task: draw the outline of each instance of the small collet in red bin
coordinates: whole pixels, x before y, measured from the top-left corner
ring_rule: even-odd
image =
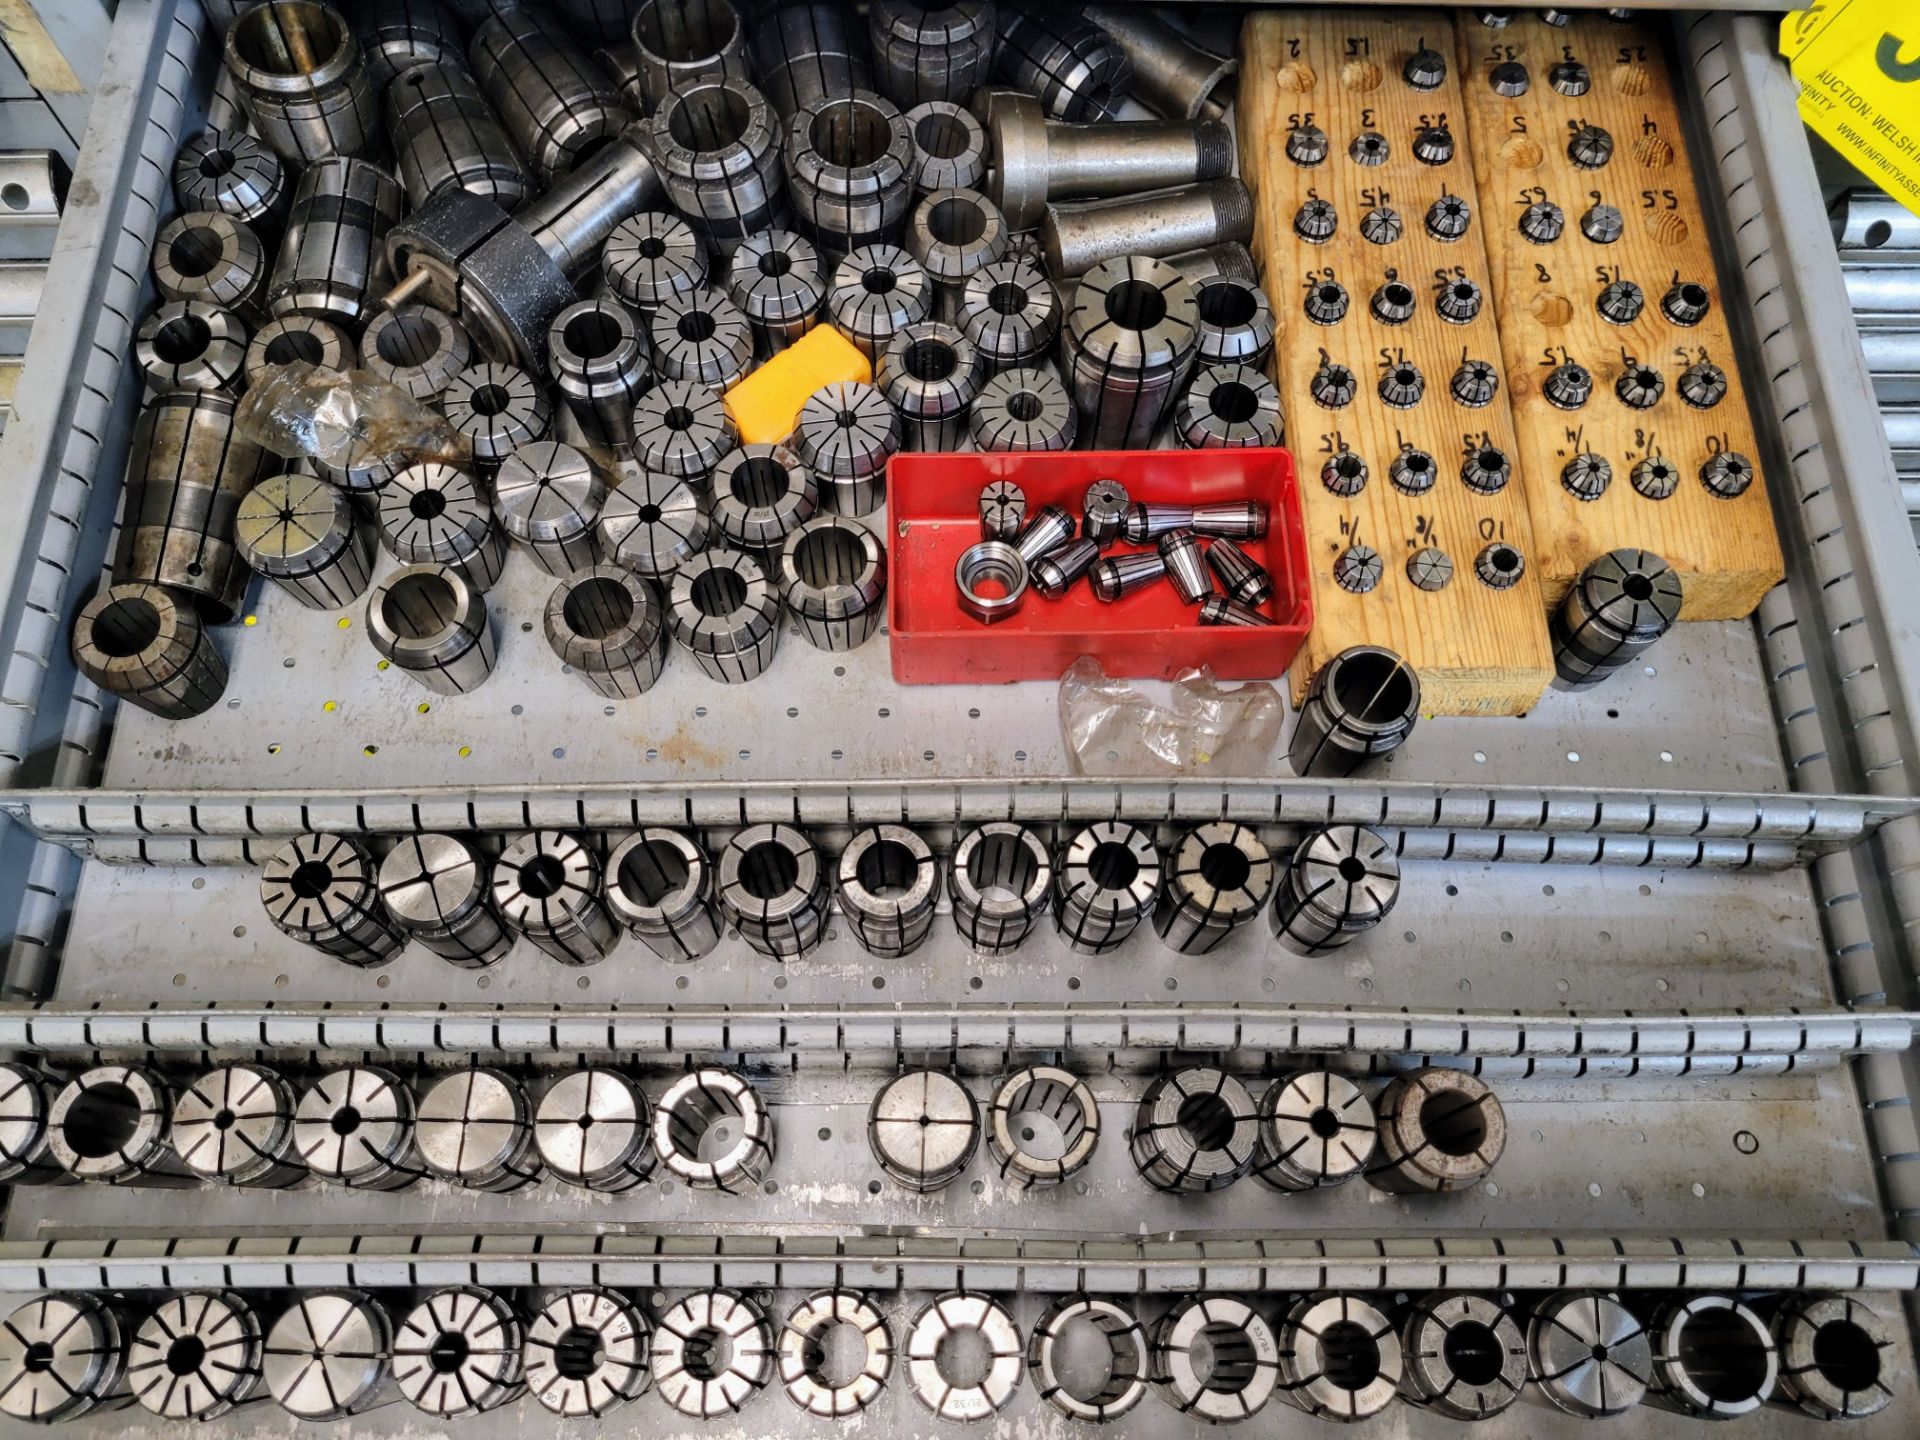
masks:
[[[1159,555],[1166,562],[1167,572],[1175,590],[1186,603],[1198,604],[1213,592],[1212,579],[1206,567],[1198,541],[1190,530],[1176,530],[1161,536],[1158,542]]]

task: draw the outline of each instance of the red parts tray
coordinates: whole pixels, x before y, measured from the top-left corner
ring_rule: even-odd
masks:
[[[1141,451],[896,456],[889,465],[890,566],[889,629],[893,673],[902,684],[983,683],[1057,679],[1079,656],[1094,656],[1113,677],[1163,679],[1205,663],[1222,679],[1270,678],[1283,674],[1312,624],[1305,543],[1294,463],[1285,448]],[[1271,517],[1266,538],[1238,542],[1273,575],[1275,594],[1262,609],[1277,622],[1273,627],[1202,627],[1196,606],[1185,604],[1165,581],[1110,605],[1097,600],[1083,579],[1058,601],[1029,592],[1018,613],[987,627],[959,609],[954,569],[963,550],[982,538],[977,504],[983,486],[1009,480],[1023,488],[1030,516],[1048,503],[1059,504],[1079,520],[1083,493],[1096,479],[1118,479],[1134,502],[1194,504],[1245,499],[1264,501]],[[1144,549],[1119,541],[1108,555]]]

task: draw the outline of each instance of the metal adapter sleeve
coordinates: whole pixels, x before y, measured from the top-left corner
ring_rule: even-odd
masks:
[[[479,486],[472,476],[443,462],[429,462],[402,470],[380,494],[380,528],[386,548],[404,564],[418,566],[443,565],[456,573],[477,596],[492,588],[505,566],[507,543]]]
[[[533,1140],[533,1105],[522,1082],[504,1072],[490,1067],[474,1067],[437,1079],[420,1095],[415,1134],[422,1158],[430,1172],[464,1189],[493,1193],[509,1193],[539,1182],[543,1170]]]
[[[981,1122],[978,1104],[964,1084],[945,1072],[927,1069],[904,1072],[885,1084],[874,1096],[867,1120],[868,1139],[876,1163],[902,1188],[917,1193],[932,1193],[953,1184],[970,1164],[980,1139]]]
[[[257,1188],[284,1188],[304,1181],[306,1172],[293,1153],[295,1098],[292,1088],[279,1074],[255,1064],[236,1064],[220,1067],[201,1075],[176,1100],[171,1123],[171,1142],[182,1163],[197,1176],[216,1183]]]
[[[642,0],[634,12],[630,33],[631,54],[636,68],[636,88],[648,112],[671,103],[672,99],[708,82],[723,81],[743,83],[749,78],[745,25],[731,0]]]
[[[760,824],[738,831],[719,855],[716,870],[716,891],[722,914],[752,949],[763,955],[783,961],[809,954],[823,940],[829,901],[829,868],[822,853],[803,832],[787,824]]]
[[[535,181],[544,189],[575,168],[582,156],[599,142],[613,137],[633,119],[601,67],[544,15],[516,8],[491,15],[476,31],[468,49],[474,75],[517,149],[530,163]]]
[[[1203,1193],[1225,1188],[1249,1172],[1258,1156],[1257,1106],[1243,1083],[1225,1072],[1213,1067],[1192,1067],[1159,1077],[1150,1085],[1137,1106],[1131,1145],[1132,1160],[1140,1173],[1155,1188],[1171,1193]]]
[[[160,586],[137,582],[100,589],[75,618],[71,649],[78,669],[94,684],[164,719],[182,720],[207,712],[221,700],[228,677],[228,665],[199,615],[182,598]]]
[[[385,91],[383,105],[387,129],[393,140],[397,175],[406,191],[410,208],[416,209],[447,189],[459,189],[491,201],[508,212],[518,209],[533,193],[529,177],[503,126],[463,64],[455,58],[445,62],[417,64],[402,70]]]
[[[548,599],[544,620],[545,635],[556,656],[597,693],[610,699],[633,699],[655,685],[664,669],[669,640],[663,602],[651,582],[616,565],[602,564],[563,580]]]
[[[836,891],[843,918],[862,949],[880,958],[900,959],[916,951],[930,934],[941,889],[941,864],[923,839],[905,826],[884,823],[857,831],[840,854],[836,869]]]
[[[196,302],[229,309],[251,328],[266,322],[265,296],[268,284],[268,264],[262,242],[251,227],[222,213],[191,212],[174,217],[159,229],[154,242],[152,265],[157,292],[166,301]]]
[[[548,1088],[538,1104],[534,1123],[537,1148],[547,1168],[561,1181],[586,1189],[607,1193],[626,1192],[649,1178],[657,1162],[652,1146],[652,1107],[638,1085],[618,1070],[595,1068],[574,1071],[559,1078]]]
[[[467,840],[450,834],[426,833],[402,837],[380,863],[377,886],[390,918],[426,949],[462,969],[481,969],[504,959],[514,940],[492,908],[488,868]]]
[[[1110,200],[1096,204],[1047,206],[1040,231],[1050,274],[1062,280],[1085,273],[1107,261],[1127,256],[1169,257],[1230,242],[1245,243],[1251,240],[1253,207],[1250,193],[1242,182],[1230,176],[1143,198]]]
[[[1411,732],[1419,715],[1420,687],[1416,671],[1392,651],[1376,646],[1354,646],[1335,655],[1314,675],[1289,744],[1289,759],[1296,775],[1338,778],[1350,775],[1373,758],[1397,750]]]
[[[616,921],[661,959],[674,963],[695,960],[711,952],[719,942],[721,928],[713,898],[713,867],[705,851],[689,836],[670,829],[647,827],[629,836],[612,850],[605,865],[607,903]]]
[[[581,839],[562,831],[540,830],[520,835],[507,846],[493,868],[493,903],[509,928],[564,965],[581,966],[596,964],[613,951],[619,935],[603,899],[602,866],[593,851]]]
[[[1170,119],[1220,119],[1232,92],[1229,82],[1238,70],[1238,61],[1204,49],[1158,15],[1134,6],[1097,5],[1085,7],[1084,16],[1107,32],[1126,55],[1132,67],[1132,95],[1148,108]]]
[[[1053,879],[1053,864],[1044,841],[1032,830],[1013,822],[990,822],[966,832],[955,848],[948,877],[955,926],[975,953],[992,956],[1010,953],[1026,938],[1046,909]]]
[[[406,934],[387,914],[378,889],[376,860],[360,842],[344,836],[309,834],[289,840],[269,858],[260,878],[261,902],[273,924],[291,938],[349,964],[373,968],[397,958],[406,943]]]
[[[1040,104],[1022,95],[999,99],[991,111],[992,148],[998,162],[988,190],[1015,232],[1038,227],[1050,202],[1144,195],[1231,176],[1234,168],[1234,139],[1230,128],[1216,121],[1135,121],[1074,124],[1047,118]],[[1193,249],[1216,242],[1202,239],[1177,249]]]
[[[756,1191],[771,1169],[776,1154],[771,1110],[753,1087],[739,1072],[712,1066],[688,1072],[675,1081],[661,1097],[653,1115],[652,1139],[656,1155],[666,1173],[692,1189],[744,1193]],[[730,1131],[724,1146],[703,1147],[703,1141],[718,1124]]]
[[[673,577],[669,603],[670,625],[675,640],[689,652],[707,675],[724,683],[745,683],[758,677],[773,660],[780,640],[780,598],[757,561],[739,551],[708,551],[683,564]]]
[[[1508,1128],[1500,1101],[1483,1081],[1462,1071],[1428,1067],[1397,1076],[1377,1098],[1378,1153],[1366,1179],[1377,1188],[1394,1193],[1439,1193],[1468,1188],[1482,1181],[1501,1157]]]
[[[285,220],[292,187],[288,171],[276,155],[247,132],[210,127],[184,142],[176,156],[172,174],[174,192],[183,212],[222,212],[238,223],[275,233]]]
[[[835,516],[818,516],[800,524],[786,538],[779,559],[782,595],[787,611],[799,625],[801,636],[818,649],[836,652],[855,649],[869,640],[884,620],[887,571],[886,552],[875,534],[859,522]]]
[[[858,90],[825,100],[794,115],[788,123],[783,150],[797,225],[814,240],[829,263],[836,263],[854,249],[874,243],[899,243],[912,199],[915,162],[912,131],[900,110],[878,94]]]
[[[366,161],[336,157],[318,161],[302,174],[267,290],[268,307],[275,317],[298,314],[356,330],[373,312],[377,296],[387,288],[389,273],[382,243],[389,229],[400,221],[403,209],[403,189],[386,171]]]
[[[389,573],[371,592],[367,607],[367,626],[375,650],[426,688],[442,694],[465,694],[479,687],[493,673],[495,643],[483,595],[458,570],[440,563],[416,563]]]
[[[787,182],[781,164],[781,124],[770,103],[743,75],[725,80],[707,79],[666,97],[646,125],[646,145],[665,187],[666,197],[715,256],[728,257],[747,237],[788,224]]]
[[[1189,830],[1175,846],[1168,864],[1166,890],[1154,914],[1154,926],[1162,941],[1179,954],[1203,955],[1218,947],[1237,928],[1260,916],[1272,892],[1276,870],[1266,846],[1252,829],[1234,822],[1212,821]]]
[[[263,142],[280,157],[303,167],[327,157],[365,155],[382,144],[379,111],[360,45],[345,17],[331,6],[308,0],[271,0],[244,13],[226,33],[224,62],[237,83],[241,101]]]
[[[214,623],[225,622],[239,611],[249,574],[234,545],[239,505],[265,468],[265,451],[235,431],[236,402],[229,396],[205,392],[176,392],[158,397],[140,414],[128,468],[119,553],[111,576],[116,587],[142,583],[161,585],[197,603]]]

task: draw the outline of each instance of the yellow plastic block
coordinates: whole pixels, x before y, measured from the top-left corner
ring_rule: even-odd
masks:
[[[870,382],[873,374],[867,356],[829,324],[822,324],[763,364],[725,393],[725,405],[735,424],[743,444],[769,444],[783,442],[792,434],[800,409],[816,390],[830,384],[849,381]]]

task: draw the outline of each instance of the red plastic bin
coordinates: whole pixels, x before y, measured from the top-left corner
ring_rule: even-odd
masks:
[[[989,683],[1056,679],[1081,655],[1097,658],[1110,676],[1165,679],[1204,663],[1223,679],[1271,678],[1285,671],[1312,624],[1305,542],[1295,468],[1288,450],[1262,449],[985,454],[905,454],[892,459],[888,472],[889,628],[893,674],[901,684]],[[1198,607],[1185,604],[1165,581],[1110,605],[1097,600],[1083,579],[1058,601],[1031,592],[1014,616],[988,627],[959,609],[954,569],[962,552],[981,538],[977,500],[984,485],[1010,480],[1024,489],[1030,514],[1053,502],[1078,518],[1085,489],[1103,477],[1119,480],[1134,501],[1193,504],[1244,499],[1265,501],[1270,517],[1268,536],[1239,543],[1273,575],[1275,594],[1262,609],[1278,623],[1271,627],[1206,627],[1198,624]],[[1109,555],[1142,549],[1119,541]]]

